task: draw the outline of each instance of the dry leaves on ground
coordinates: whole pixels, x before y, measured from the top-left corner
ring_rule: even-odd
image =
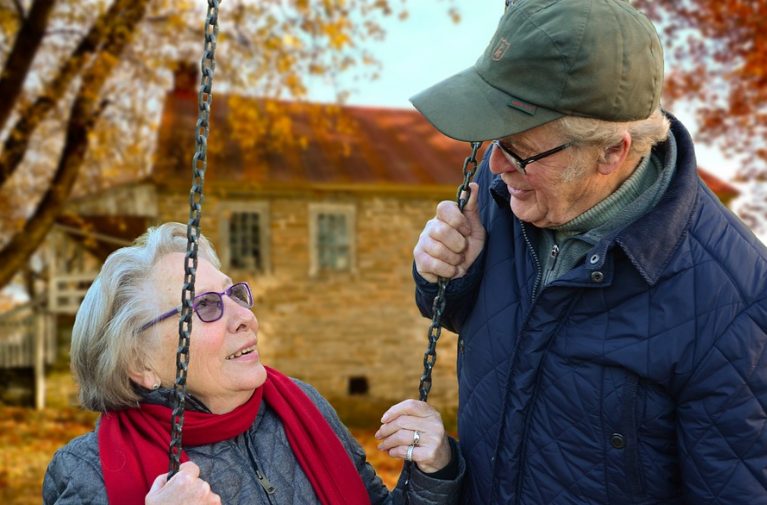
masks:
[[[97,415],[74,407],[60,407],[36,411],[32,409],[0,406],[0,503],[10,505],[35,505],[41,503],[41,484],[47,465],[55,451],[71,439],[89,431],[93,428]],[[396,483],[401,467],[401,461],[393,459],[376,449],[377,442],[373,435],[377,427],[369,430],[355,429],[351,431],[366,450],[369,460],[388,487],[392,488]]]

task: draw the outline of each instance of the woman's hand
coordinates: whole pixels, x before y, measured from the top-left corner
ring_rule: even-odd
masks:
[[[410,399],[399,403],[388,409],[381,419],[382,425],[375,435],[380,442],[378,449],[387,451],[390,456],[402,459],[406,459],[410,445],[417,441],[411,452],[412,459],[423,473],[433,473],[443,468],[449,464],[451,459],[451,449],[439,412],[425,402]]]
[[[155,479],[151,488],[145,499],[145,505],[187,504],[192,505],[221,505],[221,499],[217,494],[212,492],[209,483],[199,478],[200,469],[195,463],[188,461],[180,465],[179,471],[167,482],[167,474],[161,474]]]

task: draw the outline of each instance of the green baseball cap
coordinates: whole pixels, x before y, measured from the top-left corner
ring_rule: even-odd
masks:
[[[466,141],[481,141],[501,138],[536,127],[565,115],[595,118],[610,121],[630,121],[648,118],[659,105],[663,81],[663,51],[653,23],[624,0],[520,0],[507,8],[487,49],[473,66],[411,97],[411,102],[436,128],[449,137]]]

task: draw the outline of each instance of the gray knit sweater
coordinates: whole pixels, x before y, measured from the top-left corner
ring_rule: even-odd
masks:
[[[201,469],[200,477],[209,483],[225,505],[246,504],[252,505],[315,504],[319,502],[308,479],[300,467],[288,442],[281,423],[275,412],[264,401],[253,424],[244,434],[231,439],[213,444],[185,449],[187,454]],[[108,502],[100,465],[97,435],[94,431],[74,439],[57,451],[48,467],[43,484],[43,504],[71,505],[76,504],[106,505]],[[299,381],[295,381],[312,400],[336,433],[355,465],[370,496],[372,505],[404,503],[404,486],[402,476],[396,488],[389,492],[366,459],[364,451],[342,423],[329,403],[312,387]],[[455,480],[443,480],[432,478],[413,467],[408,493],[411,505],[456,504],[466,466],[459,452],[453,447],[454,457],[461,458],[458,462],[458,474]],[[253,459],[274,488],[273,494],[268,494],[256,476]]]

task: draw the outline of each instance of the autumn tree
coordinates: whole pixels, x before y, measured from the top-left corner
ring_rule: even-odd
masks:
[[[74,191],[93,192],[104,185],[145,175],[151,163],[151,146],[155,137],[161,98],[169,85],[172,68],[180,61],[199,61],[202,50],[202,30],[207,1],[183,0],[0,0],[0,94],[0,247],[0,287],[7,284],[39,246]],[[305,99],[309,79],[331,80],[345,71],[367,76],[376,71],[375,60],[364,50],[363,40],[384,36],[379,21],[395,8],[402,11],[402,0],[225,0],[220,7],[219,60],[216,69],[216,85],[235,94],[258,96],[272,101]],[[279,117],[279,108],[265,106],[258,110],[238,111],[254,126]],[[263,131],[284,131],[282,137],[290,139],[289,128]]]
[[[632,0],[634,5],[648,14],[662,28],[668,65],[666,105],[670,107],[674,102],[687,101],[695,111],[699,128],[697,140],[719,147],[724,154],[741,162],[738,179],[748,183],[749,194],[739,209],[740,216],[756,231],[767,235],[767,0]]]

